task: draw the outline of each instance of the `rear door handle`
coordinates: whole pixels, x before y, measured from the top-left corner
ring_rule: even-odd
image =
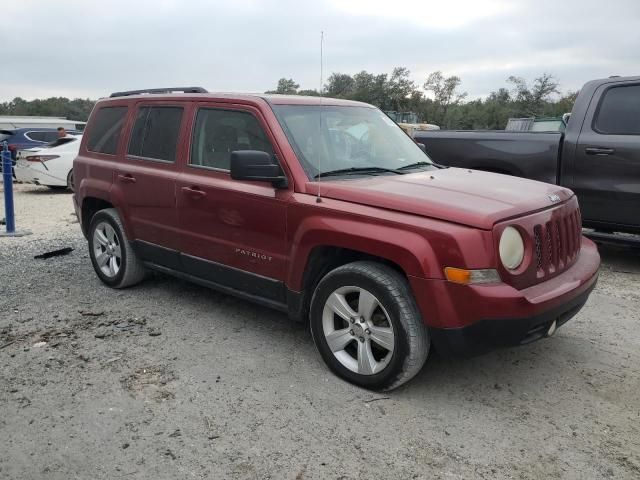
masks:
[[[616,152],[613,148],[590,147],[589,147],[585,147],[585,153],[589,155],[599,155],[601,156],[610,155]]]
[[[123,183],[136,183],[136,179],[130,174],[119,174],[118,177],[119,181]]]
[[[194,186],[190,186],[192,187],[183,187],[181,188],[182,192],[191,196],[195,198],[201,198],[206,196],[206,192],[205,192],[198,187]]]

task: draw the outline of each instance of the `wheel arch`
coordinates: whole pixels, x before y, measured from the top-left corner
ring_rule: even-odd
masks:
[[[295,240],[287,279],[288,301],[291,317],[297,320],[304,320],[307,316],[312,295],[316,285],[328,272],[342,265],[361,260],[374,261],[388,266],[402,274],[406,279],[410,276],[429,277],[433,275],[437,266],[434,252],[425,238],[414,232],[399,230],[384,226],[377,226],[375,231],[345,225],[334,230],[309,229]],[[339,226],[334,222],[333,227]]]
[[[112,180],[113,172],[107,172],[100,169],[96,168],[92,175],[88,175],[91,166],[87,163],[79,161],[80,157],[77,157],[74,161],[72,169],[74,185],[74,194],[80,208],[81,215],[80,222],[83,233],[87,238],[89,225],[94,214],[98,211],[105,208],[115,208],[122,222],[126,234],[129,239],[133,239],[132,230],[128,216],[126,214],[126,202],[121,193],[115,188]]]
[[[94,215],[99,211],[108,208],[114,208],[113,204],[103,198],[97,197],[85,197],[82,202],[81,209],[81,228],[86,237],[88,233],[89,226]]]
[[[125,233],[130,240],[134,240],[133,231],[126,215],[123,214],[123,210],[117,203],[113,202],[111,198],[98,194],[98,195],[85,196],[82,201],[81,210],[81,228],[86,238],[87,236],[91,220],[98,211],[108,208],[114,208],[117,212],[122,222]]]

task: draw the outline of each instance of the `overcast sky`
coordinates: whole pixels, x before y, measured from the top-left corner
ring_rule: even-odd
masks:
[[[4,0],[1,11],[0,44],[2,51],[0,74],[0,101],[5,101],[18,96],[28,99],[56,96],[97,98],[118,90],[152,87],[198,85],[213,91],[263,91],[274,87],[280,77],[294,78],[303,88],[318,88],[320,80],[319,61],[320,30],[325,32],[325,77],[332,72],[356,73],[364,69],[376,73],[389,72],[396,66],[407,66],[417,84],[422,85],[428,73],[437,70],[462,77],[462,87],[472,98],[485,95],[503,85],[510,74],[530,79],[546,71],[556,76],[563,91],[576,90],[589,79],[612,75],[640,75],[640,0],[314,0],[235,0],[231,1],[165,0],[105,0],[100,2],[67,0]]]

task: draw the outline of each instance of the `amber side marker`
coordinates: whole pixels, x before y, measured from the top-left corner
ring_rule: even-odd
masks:
[[[500,282],[500,277],[496,269],[475,269],[471,270],[452,267],[446,267],[444,270],[445,278],[451,282],[465,285],[476,284],[488,284]]]
[[[445,276],[448,280],[455,283],[466,284],[471,283],[471,271],[469,270],[451,267],[446,267],[444,270]]]

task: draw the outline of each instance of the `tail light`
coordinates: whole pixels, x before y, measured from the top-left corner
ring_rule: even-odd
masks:
[[[61,157],[58,155],[35,155],[31,156],[27,156],[25,161],[36,162],[45,162],[49,160],[55,159]]]

